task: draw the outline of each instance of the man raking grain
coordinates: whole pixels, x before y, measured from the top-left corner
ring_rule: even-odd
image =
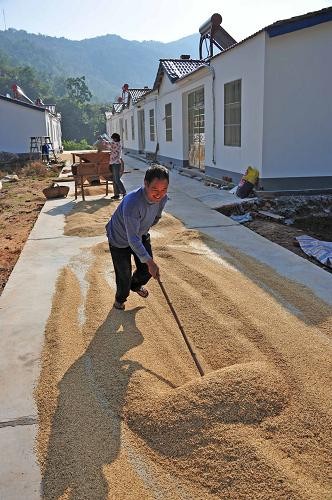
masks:
[[[167,200],[167,193],[169,182],[169,174],[167,169],[161,166],[152,166],[146,171],[144,179],[144,186],[129,193],[124,197],[106,226],[106,230],[116,278],[116,292],[114,305],[116,309],[124,310],[126,301],[131,290],[145,299],[148,295],[148,291],[144,286],[151,277],[159,279],[159,268],[153,259],[149,231],[150,227],[156,224],[159,220]],[[131,258],[133,254],[136,269],[132,275]]]

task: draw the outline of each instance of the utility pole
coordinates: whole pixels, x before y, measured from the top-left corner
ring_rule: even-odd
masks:
[[[5,32],[6,30],[6,24],[5,11],[6,10],[2,9],[3,15],[4,27]]]

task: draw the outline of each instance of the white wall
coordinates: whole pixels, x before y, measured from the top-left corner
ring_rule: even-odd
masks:
[[[213,58],[211,62],[215,69],[216,133],[216,164],[208,163],[211,157],[207,157],[207,165],[233,172],[243,173],[249,164],[261,170],[262,164],[263,105],[264,91],[264,60],[265,32]],[[231,82],[241,78],[241,147],[224,146],[224,84]]]
[[[106,131],[109,137],[115,132],[120,134],[120,124],[119,120],[122,115],[121,113],[117,113],[114,115],[108,115],[106,122]]]
[[[138,130],[137,115],[137,111],[131,100],[128,110],[126,108],[121,114],[123,121],[123,147],[131,150],[138,151]],[[132,135],[131,116],[134,120],[134,140],[132,139]],[[128,139],[126,139],[125,132],[125,120],[127,120]]]
[[[171,83],[167,75],[164,75],[159,90],[159,96],[156,111],[156,119],[158,131],[159,152],[157,153],[160,155],[177,159],[182,159],[183,153],[183,141],[182,118],[182,97],[176,85]],[[172,104],[172,141],[166,141],[165,110],[165,105],[170,103]]]
[[[59,152],[62,147],[62,141],[61,122],[60,117],[54,115],[47,112],[45,114],[47,135],[49,135],[51,140],[53,144],[53,147],[55,152]]]
[[[145,118],[145,151],[153,153],[155,152],[158,140],[158,130],[156,118],[157,114],[157,97],[158,99],[157,91],[149,94],[141,101],[144,108]],[[150,109],[154,109],[155,131],[155,140],[153,141],[150,140],[150,117],[149,113]]]
[[[112,115],[111,112],[107,112],[105,113],[106,117],[106,132],[109,137],[111,136],[113,132],[113,128],[115,121],[115,116]]]
[[[45,112],[44,110],[41,111],[8,101],[0,99],[0,150],[15,153],[26,153],[30,152],[30,136],[43,136],[47,135]]]
[[[264,177],[332,176],[332,66],[331,62],[332,42],[332,22],[327,22],[315,26],[272,38],[267,38],[266,55],[264,110],[264,130],[263,173]]]
[[[122,129],[123,137],[122,144],[124,148],[131,149],[137,151],[138,149],[137,124],[137,113],[133,105],[128,109],[124,109],[121,113],[117,113],[113,115],[108,115],[106,122],[106,133],[110,136],[115,132],[121,134],[121,127],[120,120],[124,121],[122,122]],[[131,116],[134,116],[135,139],[132,141],[131,128]],[[128,139],[126,139],[125,130],[125,121],[127,121]]]

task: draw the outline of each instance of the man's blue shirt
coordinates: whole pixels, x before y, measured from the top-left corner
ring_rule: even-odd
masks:
[[[142,243],[142,236],[147,234],[151,226],[157,223],[161,216],[162,211],[168,199],[167,194],[157,203],[148,201],[145,192],[144,187],[141,187],[129,193],[128,193],[119,205],[106,226],[107,237],[111,246],[122,248],[130,246],[141,262],[145,263],[152,258],[148,253]]]

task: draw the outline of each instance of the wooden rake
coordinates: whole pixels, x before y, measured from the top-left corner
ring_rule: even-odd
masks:
[[[202,367],[198,360],[196,355],[184,330],[176,312],[171,302],[162,282],[161,283],[160,277],[157,277],[157,280],[164,296],[169,307],[178,326],[184,340],[192,357],[197,368],[200,374],[200,376],[204,376],[204,372]]]

